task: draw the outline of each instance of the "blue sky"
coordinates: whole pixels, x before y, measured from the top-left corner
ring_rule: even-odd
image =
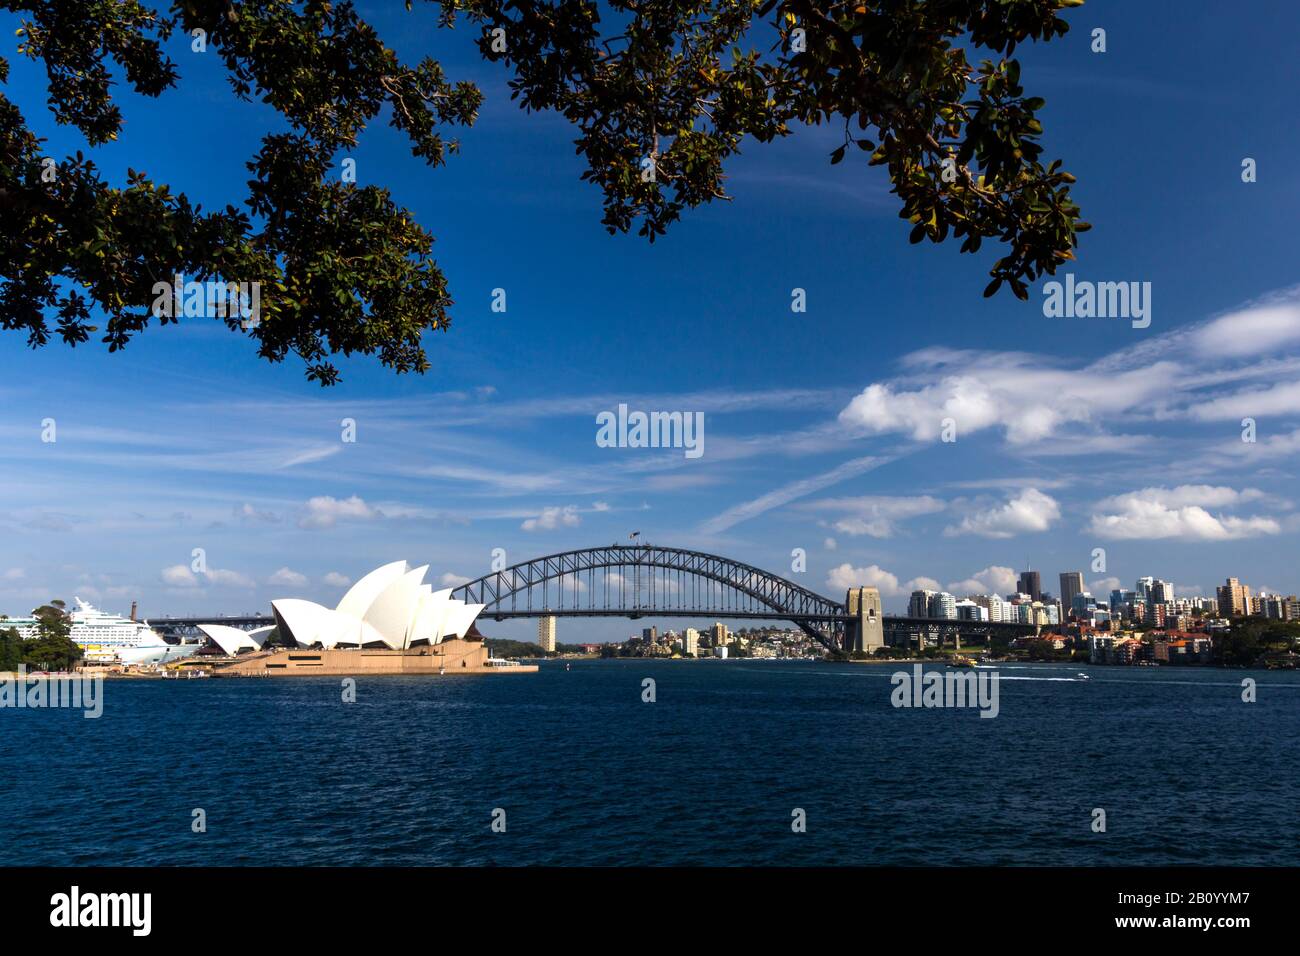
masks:
[[[1078,569],[1104,589],[1151,573],[1194,595],[1235,574],[1257,589],[1298,591],[1300,401],[1300,265],[1292,232],[1300,198],[1291,92],[1300,86],[1300,45],[1286,4],[1238,3],[1229,17],[1187,4],[1094,2],[1071,14],[1068,38],[1020,51],[1025,87],[1047,98],[1045,147],[1079,177],[1075,195],[1092,224],[1071,270],[1082,280],[1151,282],[1152,324],[1143,330],[1117,319],[1045,318],[1040,284],[1028,301],[980,297],[995,250],[959,257],[954,246],[910,246],[882,171],[851,160],[829,167],[836,131],[810,128],[774,145],[750,144],[729,169],[733,201],[690,213],[653,247],[634,236],[607,236],[563,119],[521,113],[508,99],[502,70],[479,60],[468,31],[440,32],[427,9],[362,11],[408,60],[432,51],[453,78],[479,81],[488,103],[446,169],[427,171],[387,126],[373,125],[354,154],[360,181],[385,183],[432,233],[456,303],[450,332],[429,336],[430,374],[397,378],[367,358],[342,361],[343,384],[323,391],[290,362],[272,367],[214,320],[148,331],[116,356],[97,345],[28,351],[20,334],[0,335],[1,609],[14,615],[49,597],[79,595],[122,611],[136,598],[146,614],[242,612],[291,595],[334,603],[347,580],[401,556],[450,581],[485,573],[494,547],[513,560],[626,538],[635,529],[653,542],[709,550],[761,565],[835,597],[850,583],[878,584],[894,609],[914,584],[1006,591],[1006,569],[1039,568],[1053,591],[1058,571]],[[229,97],[216,60],[176,43],[183,84],[154,103],[124,93],[125,135],[93,156],[112,178],[140,167],[209,206],[243,196],[244,166],[272,118]],[[597,448],[595,415],[622,402],[639,409],[704,413],[705,451]],[[11,51],[10,95],[58,156],[85,145],[45,111],[43,75]],[[625,637],[632,622],[565,623],[560,639]],[[194,547],[206,551],[208,575],[186,573]],[[958,421],[957,441],[938,441],[937,421]],[[1107,53],[1089,51],[1092,27],[1107,29]],[[530,623],[492,625],[491,632],[523,637]],[[807,290],[807,313],[790,312],[794,287]],[[1257,160],[1258,182],[1240,181],[1244,157]],[[490,311],[492,289],[506,289],[507,313]],[[807,571],[791,572],[791,549],[807,550]],[[341,442],[341,419],[356,420],[357,442]],[[1257,442],[1240,439],[1245,416],[1257,419]],[[57,442],[40,441],[44,418],[57,421]],[[1106,571],[1089,570],[1096,547],[1106,548]]]

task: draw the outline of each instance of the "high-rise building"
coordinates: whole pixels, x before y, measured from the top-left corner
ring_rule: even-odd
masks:
[[[1019,577],[1018,590],[1030,596],[1033,601],[1040,601],[1042,597],[1041,581],[1039,572],[1031,570],[1022,571]]]
[[[976,604],[988,609],[987,620],[991,622],[1001,622],[1009,619],[1011,605],[1000,596],[993,593],[993,595],[978,595],[971,598]]]
[[[931,597],[937,592],[929,590],[917,590],[912,592],[909,602],[908,617],[915,618],[926,618],[930,616]]]
[[[715,622],[710,629],[711,639],[711,644],[714,648],[725,647],[730,643],[728,628],[723,624],[719,622]]]
[[[1084,592],[1084,584],[1082,571],[1060,572],[1060,598],[1062,606],[1068,611],[1073,608],[1075,597]]]
[[[554,652],[556,648],[557,621],[555,615],[545,615],[538,619],[538,644],[545,652]]]
[[[928,616],[932,618],[952,620],[957,619],[956,602],[955,596],[947,592],[931,592],[928,604]]]
[[[1219,613],[1223,617],[1245,616],[1250,612],[1250,590],[1248,586],[1241,585],[1238,579],[1234,577],[1226,578],[1226,583],[1216,589]]]
[[[643,629],[642,634],[642,640],[648,644],[656,644],[658,641],[658,634],[656,625]]]
[[[685,629],[683,637],[683,652],[692,655],[697,655],[699,647],[699,633],[697,629],[689,627]]]

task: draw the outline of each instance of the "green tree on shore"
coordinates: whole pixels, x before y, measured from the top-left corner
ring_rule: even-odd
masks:
[[[0,672],[7,672],[16,671],[23,660],[23,639],[15,628],[9,627],[0,629]]]
[[[81,660],[83,651],[70,637],[72,622],[66,611],[64,602],[56,599],[34,611],[32,615],[36,618],[38,632],[36,637],[23,643],[23,661],[30,668],[53,670],[70,670]]]
[[[431,255],[433,238],[384,186],[344,180],[340,166],[368,124],[383,112],[427,167],[441,166],[458,147],[445,130],[473,125],[484,96],[472,82],[450,80],[433,58],[405,65],[349,2],[269,0],[177,0],[161,11],[136,0],[0,0],[0,7],[22,16],[17,52],[44,65],[53,121],[77,128],[91,151],[117,139],[124,124],[113,86],[155,99],[179,83],[180,70],[163,46],[174,36],[221,62],[236,98],[266,102],[284,122],[267,131],[248,162],[248,193],[207,212],[174,187],[131,168],[122,184],[106,181],[90,155],[50,156],[16,104],[0,93],[0,326],[24,334],[33,348],[56,336],[72,347],[96,335],[115,352],[152,324],[175,324],[178,318],[160,312],[158,286],[179,274],[191,281],[256,282],[262,291],[256,324],[233,312],[218,317],[272,363],[297,355],[311,380],[337,382],[336,355],[370,354],[398,373],[429,369],[422,336],[449,328],[452,300],[446,278]],[[844,135],[827,159],[884,167],[912,243],[957,241],[963,253],[978,253],[985,239],[1000,245],[985,296],[1005,286],[1024,300],[1030,283],[1070,259],[1085,224],[1069,194],[1072,175],[1042,157],[1042,98],[1027,94],[1014,52],[1024,42],[1053,40],[1069,31],[1059,12],[1083,0],[970,0],[815,2],[811,0],[551,0],[441,0],[427,5],[442,28],[467,22],[485,59],[509,71],[511,93],[527,111],[556,111],[575,127],[586,180],[602,193],[606,229],[656,239],[690,209],[725,198],[725,164],[750,142],[767,143],[809,125],[834,124]],[[0,83],[8,83],[9,63],[0,57]]]

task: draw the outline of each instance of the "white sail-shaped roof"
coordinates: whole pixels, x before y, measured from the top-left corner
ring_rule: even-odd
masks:
[[[456,602],[444,623],[441,638],[463,637],[470,629],[474,621],[486,605],[480,604],[465,604],[461,602]]]
[[[428,569],[427,565],[408,572],[390,583],[375,599],[363,619],[380,633],[386,646],[395,650],[404,649],[407,645],[408,632],[412,617],[418,606],[421,593],[420,582]]]
[[[385,565],[369,573],[355,583],[342,598],[337,606],[337,611],[359,619],[364,618],[367,612],[378,596],[394,581],[402,577],[407,571],[407,563],[403,560]]]
[[[428,565],[409,570],[406,561],[397,561],[372,571],[350,588],[334,610],[302,599],[279,599],[271,602],[277,625],[247,632],[221,624],[201,625],[202,630],[228,654],[263,647],[276,626],[285,642],[303,647],[380,646],[403,651],[419,640],[434,644],[444,639],[464,636],[485,606],[450,599],[452,588],[435,591],[422,581]]]
[[[343,644],[362,646],[385,642],[382,634],[369,624],[352,616],[327,608],[309,601],[294,599],[284,599],[271,602],[283,634],[287,630],[287,636],[302,647],[318,644],[327,649]]]
[[[259,649],[263,647],[276,627],[273,624],[245,632],[247,638],[253,642]]]
[[[431,644],[436,644],[441,638],[441,627],[450,603],[451,588],[447,588],[424,596],[413,620],[410,633],[410,642],[424,640]]]
[[[248,632],[232,626],[216,624],[200,624],[198,629],[217,644],[226,656],[234,656],[242,650],[258,650],[261,645],[253,640]],[[267,633],[273,628],[264,628]]]

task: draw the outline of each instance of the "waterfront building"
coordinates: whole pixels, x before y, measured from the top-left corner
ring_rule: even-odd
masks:
[[[909,602],[908,617],[915,618],[926,618],[930,616],[931,598],[936,592],[929,590],[917,590],[912,592]]]
[[[1220,615],[1227,618],[1245,615],[1249,613],[1250,601],[1250,590],[1248,586],[1242,585],[1236,577],[1228,577],[1224,585],[1216,589],[1218,609]]]
[[[978,595],[971,597],[974,602],[987,609],[988,613],[987,620],[991,622],[999,622],[1010,620],[1009,603],[997,594],[990,595]]]
[[[324,649],[374,647],[402,650],[420,645],[435,645],[447,639],[463,637],[470,633],[475,619],[484,606],[451,599],[449,588],[434,592],[431,586],[421,583],[428,565],[411,570],[403,560],[380,567],[364,576],[349,589],[334,610],[306,600],[284,599],[272,601],[272,611],[281,638],[303,647],[319,645]]]
[[[691,626],[685,629],[683,637],[683,652],[692,655],[698,655],[699,647],[699,631]]]
[[[728,645],[730,636],[727,626],[720,622],[715,622],[710,629],[711,642],[711,646],[715,648],[724,648]]]
[[[642,639],[646,644],[653,645],[658,643],[658,633],[656,625],[642,629]]]
[[[947,592],[931,592],[928,602],[928,617],[938,619],[953,620],[957,618],[956,601],[955,596]]]
[[[1062,572],[1060,577],[1061,602],[1064,608],[1073,610],[1075,597],[1084,592],[1084,582],[1082,572],[1078,571]]]
[[[545,615],[538,619],[538,644],[543,651],[550,653],[556,650],[557,621],[555,615]]]
[[[956,603],[956,614],[958,620],[969,621],[989,621],[989,612],[987,607],[981,605],[970,599],[966,599]]]

